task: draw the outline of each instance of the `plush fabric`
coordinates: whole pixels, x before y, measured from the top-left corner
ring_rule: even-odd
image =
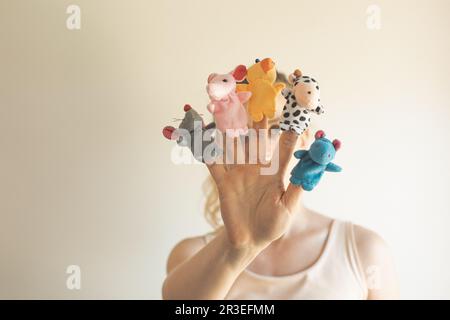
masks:
[[[177,130],[171,126],[164,127],[162,132],[165,137],[170,140],[176,140],[178,145],[188,147],[191,151],[195,159],[201,162],[205,162],[204,160],[205,149],[212,150],[211,155],[214,157],[218,155],[218,150],[215,146],[215,140],[212,136],[209,141],[204,133],[208,130],[215,128],[215,123],[211,123],[205,126],[202,117],[189,105],[184,105],[184,116]],[[197,148],[195,145],[197,142]]]
[[[289,76],[289,82],[293,85],[293,89],[286,88],[282,90],[282,94],[286,100],[280,121],[280,129],[284,131],[291,130],[300,135],[309,127],[311,119],[311,113],[322,114],[324,111],[323,107],[320,101],[320,94],[318,82],[314,78],[307,76],[303,76],[299,69]]]
[[[325,138],[325,133],[319,129],[315,135],[315,140],[309,150],[299,150],[294,153],[294,157],[300,160],[291,172],[290,182],[296,185],[301,186],[304,190],[309,191],[313,190],[320,180],[325,171],[335,172],[339,172],[343,169],[337,165],[331,162],[334,158],[337,150],[339,149],[341,145],[340,141],[336,139],[332,142]]]
[[[237,84],[237,92],[251,92],[251,96],[248,103],[248,111],[253,121],[258,122],[262,120],[264,116],[270,119],[275,116],[276,101],[276,97],[281,91],[285,87],[285,83],[274,83],[276,79],[276,73],[275,64],[269,57],[260,61],[257,59],[254,65],[248,68],[246,78],[249,84]]]
[[[235,137],[248,132],[248,122],[247,113],[243,105],[245,103],[251,98],[251,92],[236,92],[236,81],[242,81],[246,75],[246,66],[240,65],[233,71],[227,74],[218,74],[214,73],[209,75],[206,89],[211,101],[206,108],[213,114],[217,128],[228,136]]]

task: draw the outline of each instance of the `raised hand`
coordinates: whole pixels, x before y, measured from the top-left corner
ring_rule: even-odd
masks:
[[[215,163],[207,165],[218,187],[221,214],[228,239],[232,245],[238,248],[246,246],[264,247],[280,237],[285,233],[289,225],[294,207],[302,191],[300,187],[290,184],[286,188],[283,181],[289,161],[294,151],[298,136],[290,131],[286,131],[281,134],[277,145],[269,162],[265,163],[259,159],[255,165],[247,163],[249,158],[250,142],[247,138],[244,145],[236,146],[233,153],[245,152],[246,163],[223,164]],[[259,136],[258,143],[259,148],[265,148],[268,139],[267,132],[267,120],[265,117],[261,122],[255,123],[253,129],[265,131],[263,135]],[[278,169],[273,175],[262,174],[262,169],[274,165],[273,161],[278,161]],[[226,151],[224,157],[228,157]]]

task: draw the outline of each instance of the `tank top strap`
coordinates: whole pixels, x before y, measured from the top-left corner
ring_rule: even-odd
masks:
[[[328,236],[326,240],[322,254],[327,256],[327,259],[331,259],[338,258],[342,259],[346,257],[348,249],[352,247],[352,239],[348,236],[351,229],[351,223],[344,221],[335,219],[331,224],[329,231]]]
[[[317,272],[321,273],[321,270],[328,267],[328,265],[335,263],[336,258],[343,255],[342,250],[340,245],[342,241],[342,234],[343,236],[342,227],[342,222],[338,220],[333,220],[329,228],[328,235],[325,241],[322,252],[312,269],[317,273]]]
[[[349,265],[355,277],[360,284],[364,292],[367,293],[368,291],[368,287],[366,281],[365,272],[364,272],[362,264],[360,260],[355,238],[354,227],[353,223],[348,221],[344,222],[345,230],[345,244],[346,248],[345,250]]]
[[[360,262],[355,240],[353,226],[351,222],[339,220],[334,220],[331,227],[327,241],[325,245],[324,250],[314,270],[315,274],[321,275],[333,273],[350,272],[360,287],[363,292],[367,292],[367,287],[362,266]]]

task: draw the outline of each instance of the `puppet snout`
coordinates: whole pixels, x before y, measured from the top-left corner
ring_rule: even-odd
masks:
[[[296,98],[296,99],[301,106],[309,109],[314,108],[315,108],[318,103],[319,99],[319,93],[314,88],[314,86],[307,84],[303,83],[296,86],[295,85],[294,94]]]
[[[275,64],[271,58],[265,58],[259,63],[261,63],[261,67],[264,72],[267,73],[272,69],[273,69]]]
[[[235,88],[235,83],[234,79],[232,75],[227,75],[225,76],[215,77],[209,81],[207,86],[206,88],[207,92],[211,99],[216,100],[220,100],[224,98],[230,94]]]

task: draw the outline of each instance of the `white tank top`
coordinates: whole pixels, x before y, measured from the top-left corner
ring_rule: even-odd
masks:
[[[335,220],[332,223],[323,251],[317,261],[311,266],[304,270],[294,274],[285,276],[270,276],[257,274],[245,269],[236,280],[225,299],[323,299],[366,299],[368,290],[356,248],[352,223]],[[206,243],[213,237],[210,233],[204,237]]]

